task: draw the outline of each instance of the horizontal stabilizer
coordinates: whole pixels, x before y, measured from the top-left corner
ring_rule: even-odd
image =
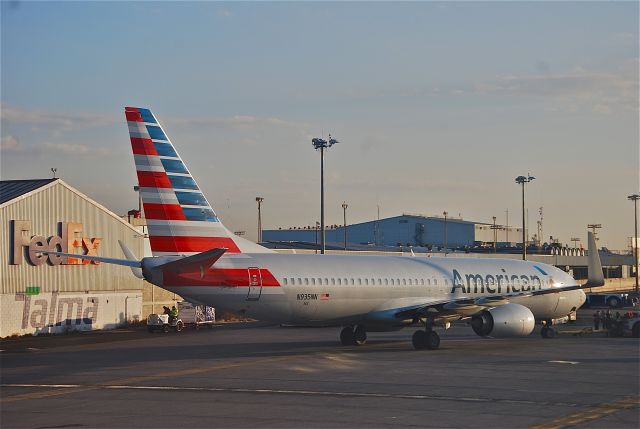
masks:
[[[125,243],[120,240],[118,240],[119,246],[120,244],[121,249],[125,255],[126,259],[130,261],[137,261],[137,259],[131,250],[127,247]],[[137,278],[144,279],[143,273],[141,268],[132,266],[131,269],[132,272]]]
[[[84,255],[51,251],[42,250],[37,252],[47,254],[52,254],[58,256],[68,257],[86,260],[106,263],[118,265],[127,266],[134,268],[141,268],[141,261],[133,260],[128,260],[96,256]]]
[[[210,250],[157,266],[154,268],[159,270],[177,273],[182,273],[197,272],[210,267],[229,249],[223,248],[216,248]]]

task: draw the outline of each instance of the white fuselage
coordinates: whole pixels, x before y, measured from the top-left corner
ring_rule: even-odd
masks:
[[[539,321],[565,316],[582,305],[586,296],[580,289],[532,296],[528,292],[576,285],[575,280],[568,274],[552,266],[535,262],[504,259],[440,258],[343,255],[287,255],[272,253],[255,254],[233,254],[224,256],[209,270],[231,271],[242,274],[246,270],[246,282],[232,284],[222,281],[212,284],[192,285],[185,281],[179,285],[157,284],[193,302],[214,306],[221,312],[229,311],[257,319],[282,323],[333,325],[361,324],[381,328],[399,326],[401,321],[394,317],[395,313],[427,305],[466,298],[472,299],[518,293],[523,295],[509,297],[509,301],[528,307]]]

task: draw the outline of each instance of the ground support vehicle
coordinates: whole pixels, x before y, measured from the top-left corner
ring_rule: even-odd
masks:
[[[586,300],[583,306],[584,308],[591,307],[600,307],[607,306],[611,308],[621,308],[624,304],[626,300],[626,294],[597,294],[591,293],[586,295]]]
[[[165,314],[150,314],[147,319],[147,328],[149,332],[160,331],[167,333],[171,330],[178,332],[182,331],[184,327],[183,321],[179,318],[170,319],[169,315]]]
[[[183,301],[178,303],[179,314],[185,326],[192,326],[196,329],[206,326],[212,328],[215,323],[215,308],[203,305],[196,305],[186,301]]]

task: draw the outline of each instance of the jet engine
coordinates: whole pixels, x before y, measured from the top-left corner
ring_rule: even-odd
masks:
[[[475,333],[481,336],[504,337],[527,336],[533,331],[535,324],[535,319],[533,313],[526,307],[519,304],[509,303],[485,310],[473,316],[471,320],[471,325]]]

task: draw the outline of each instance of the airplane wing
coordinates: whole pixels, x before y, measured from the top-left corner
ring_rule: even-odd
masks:
[[[604,286],[605,283],[601,263],[594,236],[592,232],[588,232],[588,278],[586,283],[555,287],[534,291],[519,292],[474,298],[467,298],[427,301],[422,298],[412,302],[406,298],[399,302],[389,302],[384,305],[386,309],[376,313],[387,317],[392,313],[397,321],[414,320],[427,317],[431,317],[439,321],[450,321],[472,316],[486,309],[509,303],[509,298],[550,294],[574,290],[591,288]],[[395,312],[391,307],[395,307]]]

